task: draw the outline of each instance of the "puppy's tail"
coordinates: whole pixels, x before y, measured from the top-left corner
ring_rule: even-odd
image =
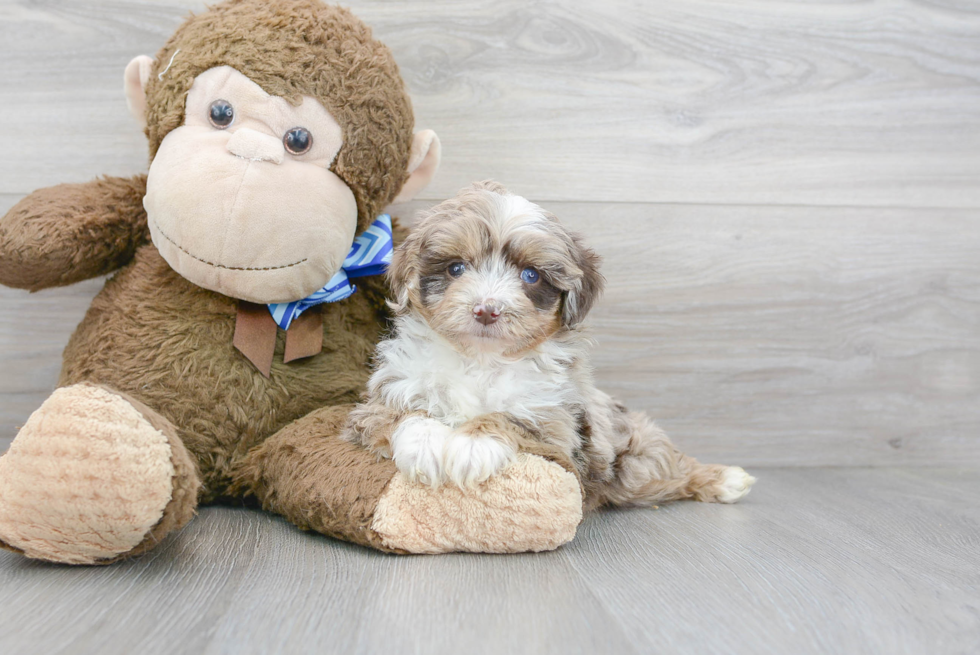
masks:
[[[594,488],[587,504],[593,507],[603,505],[626,506],[649,506],[668,501],[691,498],[705,502],[734,503],[748,494],[756,479],[740,467],[701,463],[679,451],[660,428],[643,413],[629,413],[622,422],[628,431],[628,436],[618,451],[613,465],[614,475],[610,481]]]

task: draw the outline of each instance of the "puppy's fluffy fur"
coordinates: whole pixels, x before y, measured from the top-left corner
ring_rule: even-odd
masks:
[[[599,258],[550,214],[493,182],[473,185],[423,215],[411,235],[396,251],[387,275],[397,299],[392,304],[396,316],[393,337],[380,343],[366,401],[351,413],[345,437],[390,458],[412,479],[435,485],[448,481],[463,486],[481,483],[523,451],[546,455],[578,474],[584,488],[587,509],[604,504],[629,505],[692,497],[704,501],[734,502],[746,494],[755,480],[738,467],[704,465],[678,451],[663,432],[643,414],[632,412],[595,387],[588,355],[591,342],[579,325],[601,292],[603,280],[598,271]]]

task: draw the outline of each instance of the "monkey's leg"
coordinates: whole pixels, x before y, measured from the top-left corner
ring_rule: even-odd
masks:
[[[644,414],[620,412],[613,422],[614,429],[621,434],[614,436],[615,460],[613,464],[614,476],[612,480],[596,487],[586,504],[591,507],[607,504],[618,505],[650,505],[660,502],[690,498],[706,502],[733,503],[748,494],[756,479],[740,467],[701,463],[679,451],[660,428]]]
[[[168,533],[185,525],[194,514],[200,483],[195,465],[170,422],[140,403],[105,387],[84,383],[58,389],[32,414],[0,462],[0,546],[40,560],[77,564],[104,564],[150,550]]]
[[[539,456],[520,453],[514,463],[479,487],[464,490],[452,485],[433,487],[411,482],[387,459],[381,459],[363,447],[340,439],[351,405],[320,409],[292,423],[251,451],[238,467],[233,493],[255,496],[266,510],[280,513],[299,527],[389,552],[415,553],[540,551],[553,549],[573,538],[582,515],[582,494],[577,478],[562,467]]]

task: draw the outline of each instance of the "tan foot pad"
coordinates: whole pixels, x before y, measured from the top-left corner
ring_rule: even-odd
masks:
[[[582,518],[582,498],[580,486],[575,476],[558,465],[535,455],[520,454],[514,463],[477,488],[465,491],[448,483],[435,489],[411,482],[401,473],[396,475],[379,501],[371,527],[382,539],[386,547],[417,553],[475,552],[498,553],[552,550],[572,539]]]
[[[109,559],[133,549],[160,519],[171,498],[174,472],[168,439],[125,399],[98,386],[77,385],[59,389],[30,417],[0,462],[0,539],[30,557],[64,563],[87,564]]]

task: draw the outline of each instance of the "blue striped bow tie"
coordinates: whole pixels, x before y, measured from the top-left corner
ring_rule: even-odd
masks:
[[[305,310],[318,304],[334,302],[347,298],[356,291],[356,286],[351,284],[350,279],[380,274],[384,272],[391,261],[393,248],[391,217],[387,214],[381,214],[364,232],[354,240],[352,247],[340,270],[319,290],[307,297],[300,300],[287,303],[268,304],[268,308],[277,325],[284,330]]]

